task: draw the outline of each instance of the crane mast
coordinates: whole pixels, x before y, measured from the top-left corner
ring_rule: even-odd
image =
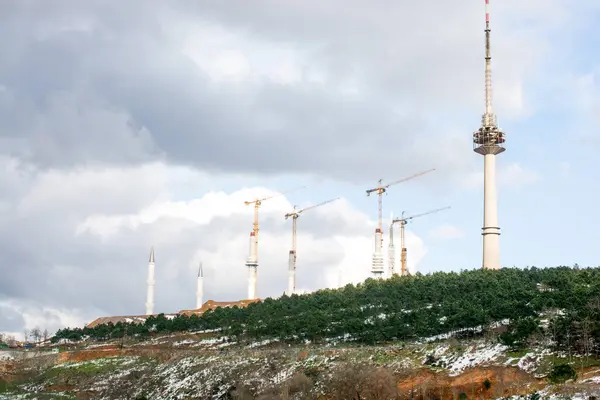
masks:
[[[389,183],[385,185],[382,184],[383,180],[381,178],[378,182],[380,186],[370,189],[366,190],[367,197],[374,193],[378,194],[378,217],[377,226],[380,232],[382,232],[383,206],[382,198],[382,194],[387,192],[387,189],[391,186],[410,180],[428,173],[436,170],[435,169],[431,169],[426,171],[420,172],[411,176]]]
[[[249,255],[245,264],[248,270],[248,299],[256,299],[257,285],[258,254],[259,215],[259,209],[264,201],[274,198],[304,187],[302,186],[284,192],[261,198],[258,198],[254,200],[243,202],[247,205],[254,204],[254,214],[253,229],[250,234]]]
[[[249,201],[245,201],[244,204],[249,205],[254,203],[254,220],[253,218],[254,247],[253,251],[256,258],[256,262],[258,262],[258,245],[259,223],[259,209],[263,202],[270,199],[287,194],[305,187],[304,185],[299,187],[269,196]]]
[[[395,274],[395,250],[393,232],[393,223],[391,222],[389,228],[389,233],[388,256],[388,276],[390,277]],[[393,215],[393,211],[390,214],[390,221],[394,220]]]
[[[396,223],[400,223],[400,227],[401,255],[401,276],[405,276],[409,275],[407,267],[407,250],[405,244],[405,226],[410,220],[452,208],[449,206],[440,208],[407,217],[403,217],[404,213],[403,211],[400,219],[393,219],[390,225],[390,229],[393,229],[393,225]]]
[[[388,188],[393,185],[401,183],[425,174],[433,171],[436,169],[430,169],[396,181],[383,185],[383,181],[381,178],[378,182],[380,186],[366,190],[367,197],[371,195],[371,193],[376,193],[378,196],[378,212],[377,227],[375,231],[374,244],[374,251],[372,261],[371,272],[374,278],[382,278],[385,273],[385,264],[383,254],[383,232],[382,228],[383,210],[382,194],[387,192]]]
[[[295,291],[295,275],[297,256],[297,219],[302,213],[335,201],[339,199],[338,197],[317,204],[306,207],[300,210],[296,210],[294,205],[294,211],[291,212],[284,215],[284,219],[292,218],[292,248],[289,253],[288,270],[288,288],[287,293],[290,297]]]

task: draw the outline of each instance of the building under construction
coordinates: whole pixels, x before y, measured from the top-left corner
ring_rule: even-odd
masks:
[[[217,308],[230,308],[234,307],[245,308],[251,303],[260,302],[259,298],[252,300],[245,300],[226,302],[220,302],[212,300],[206,301],[199,309],[181,310],[173,314],[164,314],[166,318],[172,319],[180,315],[190,316],[195,315],[200,316],[209,310],[213,310]],[[92,328],[99,325],[111,323],[113,324],[122,323],[136,323],[141,324],[145,322],[148,317],[153,316],[157,316],[157,314],[152,315],[122,316],[100,317],[86,325],[87,327]]]

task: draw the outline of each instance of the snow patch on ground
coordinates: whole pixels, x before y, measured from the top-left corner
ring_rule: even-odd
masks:
[[[254,342],[247,346],[246,348],[248,349],[260,347],[265,346],[271,343],[274,343],[279,341],[279,339],[268,339],[258,342]]]
[[[436,367],[444,368],[450,371],[450,376],[454,376],[458,375],[467,369],[472,368],[492,362],[503,356],[508,347],[500,344],[491,344],[484,342],[471,345],[463,350],[454,349],[448,345],[437,346],[433,351],[428,352],[423,360],[423,364],[427,364]]]

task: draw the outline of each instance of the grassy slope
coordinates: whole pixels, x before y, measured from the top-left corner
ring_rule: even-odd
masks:
[[[161,350],[147,350],[144,345],[129,345],[118,351],[85,350],[61,355],[63,362],[53,367],[34,372],[7,398],[16,399],[16,393],[31,393],[26,398],[70,398],[77,392],[85,392],[93,398],[114,398],[119,393],[134,397],[143,393],[150,398],[172,398],[181,395],[191,398],[222,398],[235,384],[251,392],[267,391],[271,388],[282,388],[294,382],[299,374],[308,378],[312,397],[319,392],[325,393],[335,387],[342,371],[351,370],[358,365],[360,370],[368,371],[368,366],[382,367],[395,376],[395,382],[406,391],[410,388],[445,391],[448,395],[453,391],[481,390],[485,378],[494,382],[492,390],[511,390],[515,393],[527,393],[547,387],[545,381],[534,376],[546,373],[558,356],[539,349],[518,354],[481,339],[474,341],[455,341],[425,344],[390,344],[386,346],[362,346],[346,344],[342,346],[285,346],[271,344],[264,347],[248,348],[247,344],[235,344],[220,348],[218,343],[205,344],[186,340],[186,345],[177,345],[190,336],[162,338]],[[590,370],[589,366],[596,365],[600,377],[600,360],[587,359],[584,370]],[[433,365],[422,365],[429,355],[435,355],[438,361]],[[598,385],[583,383],[579,391]],[[581,360],[576,358],[574,364],[577,368]],[[114,358],[102,358],[110,354]],[[563,357],[560,362],[569,362]]]

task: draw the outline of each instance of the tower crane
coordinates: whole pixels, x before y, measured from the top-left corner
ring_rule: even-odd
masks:
[[[379,232],[382,232],[382,214],[383,210],[382,203],[382,194],[387,192],[387,190],[390,186],[407,181],[425,174],[436,170],[434,169],[430,169],[396,181],[394,181],[385,185],[382,184],[382,179],[378,180],[379,186],[371,189],[365,190],[368,197],[372,193],[376,192],[378,196],[378,226]]]
[[[253,230],[250,234],[249,255],[245,264],[248,269],[248,299],[256,299],[258,258],[258,240],[259,224],[258,219],[259,209],[262,204],[262,202],[278,196],[286,194],[306,186],[301,186],[284,192],[250,201],[244,201],[246,205],[254,204],[254,217]]]
[[[393,229],[393,225],[396,223],[400,223],[401,227],[400,238],[401,236],[401,275],[404,276],[408,275],[407,262],[407,250],[405,246],[405,225],[411,220],[423,216],[452,208],[449,206],[440,208],[419,214],[414,215],[407,217],[403,217],[404,213],[403,211],[400,219],[393,219],[390,225],[390,229]],[[392,242],[389,246],[393,246]],[[394,238],[391,235],[390,238]]]
[[[297,255],[297,240],[296,242],[297,234],[297,219],[300,215],[302,213],[335,201],[339,199],[338,197],[326,201],[297,210],[295,206],[293,211],[284,215],[285,219],[292,218],[292,248],[289,253],[288,274],[288,288],[287,293],[290,297],[295,291],[295,275]]]
[[[262,198],[258,198],[254,200],[243,202],[247,205],[254,204],[254,219],[253,223],[254,249],[254,254],[256,258],[256,261],[258,261],[258,243],[259,221],[259,209],[263,202],[270,199],[283,195],[287,194],[300,189],[305,188],[305,186],[301,186],[289,190]]]
[[[378,197],[378,227],[376,228],[374,240],[374,251],[372,261],[371,272],[374,278],[378,279],[384,277],[384,260],[382,252],[383,241],[382,220],[382,214],[383,210],[382,203],[382,194],[387,192],[387,189],[391,186],[406,181],[436,170],[434,169],[421,172],[406,178],[402,179],[383,185],[381,178],[379,181],[379,185],[378,187],[366,190],[367,196],[370,196],[371,193],[377,193]]]

